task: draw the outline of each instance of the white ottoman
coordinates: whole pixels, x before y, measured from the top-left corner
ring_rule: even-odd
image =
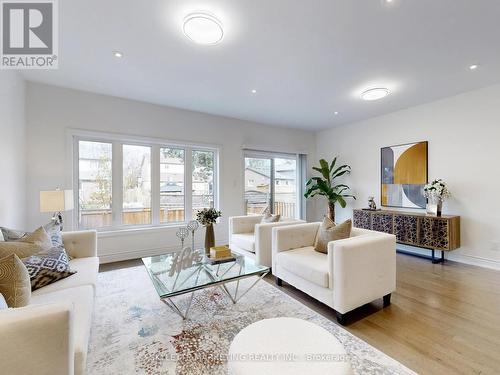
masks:
[[[314,324],[304,320],[293,318],[276,318],[262,320],[250,325],[237,334],[230,346],[228,362],[228,371],[230,375],[295,375],[353,374],[346,352],[342,345],[334,336],[324,329]]]

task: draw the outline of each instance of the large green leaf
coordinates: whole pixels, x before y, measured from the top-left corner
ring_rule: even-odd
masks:
[[[337,157],[335,157],[332,161],[330,165],[330,171],[332,171],[336,163],[337,159]]]
[[[345,208],[347,204],[346,203],[346,202],[342,196],[338,196],[338,201],[342,208]]]

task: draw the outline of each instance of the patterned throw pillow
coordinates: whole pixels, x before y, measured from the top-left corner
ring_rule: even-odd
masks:
[[[320,227],[316,240],[314,248],[316,251],[327,254],[328,252],[328,243],[332,241],[349,238],[352,226],[352,221],[348,220],[338,225],[336,225],[329,217],[325,217]]]
[[[52,243],[50,238],[43,227],[39,227],[35,232],[28,234],[24,236],[20,239],[16,241],[10,241],[0,242],[0,257],[4,257],[11,254],[15,254],[21,258],[28,257],[41,251],[48,250],[52,247]]]
[[[0,292],[4,297],[9,307],[23,307],[29,304],[31,296],[31,289],[29,273],[26,267],[16,254],[12,254],[0,259]]]
[[[41,252],[21,260],[26,265],[31,281],[31,289],[34,291],[45,286],[70,276],[77,272],[70,269],[68,257],[64,248],[60,247],[55,247],[47,251]]]

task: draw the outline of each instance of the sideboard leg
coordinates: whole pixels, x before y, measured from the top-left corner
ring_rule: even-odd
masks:
[[[432,249],[432,262],[433,264],[444,263],[445,258],[444,257],[444,251],[441,250],[441,256],[440,258],[436,258],[435,255],[435,251],[436,250]]]

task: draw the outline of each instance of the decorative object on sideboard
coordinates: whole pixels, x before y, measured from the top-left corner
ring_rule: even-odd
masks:
[[[191,233],[192,235],[192,249],[196,248],[195,247],[195,233],[198,228],[199,228],[199,224],[198,221],[194,220],[192,220],[188,223],[187,228]]]
[[[424,185],[428,182],[428,141],[381,148],[381,205],[388,207],[421,208],[425,208],[426,204],[425,198],[422,194]]]
[[[368,207],[369,209],[374,211],[377,210],[377,207],[373,196],[369,196],[368,199]]]
[[[40,212],[43,213],[52,212],[53,214],[52,220],[55,224],[59,225],[61,230],[63,229],[63,219],[62,212],[72,210],[74,206],[73,190],[61,190],[58,188],[53,191],[40,191]]]
[[[345,208],[347,204],[345,198],[351,198],[356,199],[353,195],[349,195],[344,193],[351,188],[344,184],[334,184],[335,179],[351,172],[351,167],[347,165],[336,166],[337,158],[336,156],[330,164],[324,159],[319,160],[320,167],[313,167],[313,169],[321,174],[321,177],[313,177],[307,181],[306,186],[305,198],[311,198],[317,195],[324,196],[328,202],[328,217],[333,221],[335,221],[335,204],[338,202],[342,208]]]
[[[184,244],[185,238],[189,235],[189,231],[187,227],[180,227],[176,233],[176,235],[181,241],[181,248],[184,249]]]
[[[441,179],[436,179],[424,186],[424,195],[427,200],[426,210],[428,215],[442,217],[442,207],[444,200],[450,198],[452,195],[448,188],[446,183]]]
[[[205,240],[205,252],[207,256],[210,254],[210,248],[215,246],[215,241],[214,228],[213,226],[216,222],[218,218],[222,216],[222,212],[213,208],[206,208],[197,212],[197,221],[201,224],[206,227]]]

